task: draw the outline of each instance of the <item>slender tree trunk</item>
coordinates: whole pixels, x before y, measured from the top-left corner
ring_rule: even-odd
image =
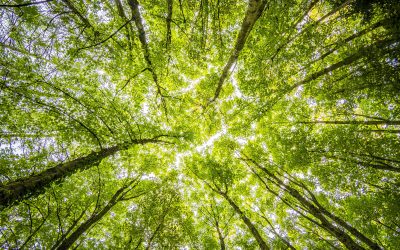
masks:
[[[162,88],[159,84],[158,79],[158,77],[154,69],[154,67],[151,59],[149,46],[147,40],[146,33],[144,27],[144,22],[140,13],[139,8],[139,2],[136,0],[128,0],[132,13],[132,16],[135,22],[135,24],[139,34],[139,38],[142,48],[144,55],[145,60],[149,69],[152,74],[153,80],[155,83],[157,88],[157,92],[161,97],[163,96],[162,92]]]
[[[385,25],[389,24],[392,19],[383,19],[385,20],[381,20],[374,24],[352,35],[341,41],[339,41],[335,44],[327,45],[330,46],[334,46],[334,47],[323,54],[316,59],[310,62],[309,66],[310,65],[317,62],[322,60],[328,56],[332,54],[339,49],[339,48],[353,40],[366,34],[376,29]]]
[[[296,39],[301,36],[307,31],[308,31],[312,28],[317,26],[321,23],[326,19],[334,14],[346,6],[350,1],[351,0],[347,0],[342,4],[325,15],[315,22],[303,29],[299,32],[294,34],[293,36],[289,36],[287,40],[281,45],[278,48],[272,56],[270,60],[273,61],[275,58],[279,53],[281,51],[285,48]],[[312,9],[317,2],[318,1],[313,1],[307,10],[307,11],[303,17]],[[302,19],[295,23],[297,24],[292,28],[296,28],[297,25]]]
[[[296,248],[287,240],[278,233],[274,228],[274,227],[268,218],[261,214],[258,215],[263,218],[268,224],[271,228],[271,231],[279,238],[283,241],[288,248],[292,250],[296,250]],[[257,177],[259,177],[258,175]]]
[[[400,130],[392,129],[378,129],[374,130],[364,130],[360,132],[367,132],[382,133],[387,133],[400,134]]]
[[[298,87],[309,83],[319,78],[320,77],[330,73],[345,66],[349,65],[358,61],[361,59],[366,57],[372,53],[370,52],[379,52],[379,49],[387,53],[391,51],[390,48],[383,49],[393,43],[397,40],[391,38],[390,39],[379,41],[367,46],[360,49],[356,52],[348,56],[342,60],[327,67],[319,71],[315,72],[308,76],[304,79],[291,86],[288,86],[282,90],[276,91],[277,95],[273,97],[275,99],[262,107],[264,113],[267,109],[272,107],[285,95],[289,93]],[[390,132],[394,133],[400,133],[396,130]],[[378,132],[377,130],[373,132]]]
[[[132,27],[131,23],[128,23],[127,27],[126,28],[126,35],[128,44],[130,51],[132,50],[133,40],[133,38],[132,37],[134,33]],[[129,20],[128,19],[124,11],[121,0],[114,0],[117,7],[118,13],[119,16],[125,21]]]
[[[93,152],[83,157],[78,158],[74,160],[59,164],[57,166],[49,168],[37,174],[12,181],[5,184],[0,183],[0,208],[10,206],[17,202],[17,201],[36,196],[45,191],[45,188],[51,184],[73,174],[78,171],[82,171],[90,168],[95,165],[99,164],[103,159],[119,151],[124,150],[135,144],[157,143],[161,141],[154,138],[152,139],[142,139],[136,140],[130,143],[123,144],[103,149],[97,152]]]
[[[348,234],[338,227],[329,221],[324,215],[320,208],[309,201],[295,189],[285,183],[271,172],[269,170],[255,162],[254,160],[248,159],[250,161],[265,173],[272,179],[273,179],[276,185],[281,188],[303,205],[307,210],[311,214],[321,222],[321,226],[327,230],[331,234],[337,238],[347,249],[356,250],[360,250],[365,249],[360,245],[353,240]]]
[[[93,26],[92,26],[87,18],[83,16],[73,4],[71,1],[67,0],[62,0],[74,14],[76,14],[79,18],[85,25],[86,27],[90,27],[93,28]]]
[[[351,64],[370,54],[371,52],[377,48],[381,49],[395,41],[390,39],[389,40],[385,40],[376,42],[366,47],[360,49],[355,53],[332,65],[326,68],[312,74],[296,84],[289,88],[289,92],[294,89],[300,86],[308,83],[320,77],[336,70],[344,66],[350,65]]]
[[[80,220],[85,214],[88,209],[87,207],[84,211],[83,209],[80,215],[79,215],[77,219],[75,219],[71,225],[61,237],[61,238],[57,240],[55,244],[52,246],[51,250],[55,250],[60,243],[64,241],[66,237],[76,226]]]
[[[88,220],[83,223],[69,236],[56,248],[59,250],[65,250],[70,248],[79,238],[82,235],[96,223],[102,219],[117,203],[123,199],[126,193],[127,192],[123,192],[128,189],[136,181],[134,180],[135,181],[131,181],[128,185],[124,186],[118,190],[117,191],[113,196],[108,203],[102,210],[97,213],[93,214]]]
[[[166,27],[166,48],[168,52],[169,47],[171,43],[172,38],[171,29],[171,25],[173,10],[173,0],[167,0],[167,10]]]
[[[378,160],[378,162],[385,162],[385,161],[387,162],[400,163],[400,161],[398,160],[391,159],[382,157],[375,155],[369,154],[371,153],[367,154],[360,154],[354,153],[350,153],[348,154],[359,156],[369,157],[375,160]]]
[[[218,222],[216,222],[216,226],[219,240],[220,245],[220,249],[223,250],[227,249],[226,248],[226,247],[223,235],[222,236],[221,228],[220,230]]]
[[[144,55],[144,57],[150,72],[151,72],[153,80],[156,86],[157,90],[157,94],[161,97],[162,105],[163,108],[165,112],[166,115],[167,113],[167,108],[166,103],[164,97],[163,90],[166,90],[160,84],[158,80],[158,75],[157,75],[153,64],[151,59],[149,46],[147,41],[146,34],[144,27],[144,22],[140,13],[139,8],[139,2],[136,0],[128,0],[128,2],[132,12],[132,18],[134,19],[135,23],[137,29],[139,34],[139,38]],[[172,8],[171,10],[171,16],[172,14]]]
[[[222,89],[222,86],[227,77],[232,66],[237,60],[241,51],[244,47],[246,41],[254,25],[259,18],[263,12],[267,3],[267,0],[250,0],[246,12],[244,19],[233,50],[229,59],[224,68],[221,76],[219,80],[218,85],[213,98],[210,101],[210,103],[215,101],[219,96]]]
[[[343,121],[336,120],[332,121],[301,121],[297,123],[304,124],[334,124],[339,125],[343,124],[346,125],[350,124],[357,125],[400,125],[400,121],[399,120],[395,120],[377,121],[363,121],[353,120]]]
[[[300,187],[304,188],[311,197],[312,202],[319,208],[322,213],[331,219],[336,223],[344,228],[361,241],[368,245],[371,249],[377,250],[381,250],[382,248],[377,244],[363,234],[355,228],[337,216],[328,211],[327,209],[320,204],[316,197],[306,185],[301,182],[297,181],[298,180],[295,181],[292,179],[295,184]]]
[[[163,216],[161,221],[157,226],[150,238],[145,249],[148,250],[151,248],[151,245],[153,241],[157,235],[160,230],[162,229],[164,221],[166,214],[165,212],[164,216]]]
[[[100,220],[101,220],[104,215],[114,206],[117,202],[113,203],[110,203],[105,206],[99,213],[93,216],[82,224],[68,237],[63,241],[57,249],[60,250],[68,249],[72,244],[76,242],[81,235],[86,232],[89,228]]]
[[[289,194],[296,199],[307,208],[310,213],[318,219],[320,220],[321,224],[343,244],[347,248],[352,250],[356,249],[360,250],[364,248],[358,244],[347,234],[342,230],[327,220],[320,209],[307,200],[296,190],[286,185],[281,181],[280,180],[280,184],[285,187]]]
[[[297,20],[292,26],[293,29],[295,29],[304,19],[314,7],[319,1],[320,0],[312,0],[312,2],[307,6],[306,10],[300,18],[298,19]]]
[[[322,213],[324,214],[333,220],[333,221],[347,230],[353,235],[366,244],[372,249],[376,250],[380,250],[382,249],[378,244],[374,242],[359,231],[358,230],[347,223],[340,218],[326,210],[325,208],[321,207]]]
[[[352,159],[350,158],[346,158],[334,156],[325,156],[328,158],[340,160],[345,162],[348,161],[352,162],[353,163],[363,165],[364,167],[368,167],[382,170],[386,170],[396,172],[400,172],[400,168],[399,167],[395,167],[389,164],[383,162],[375,163],[370,162],[366,162],[359,160]]]
[[[269,248],[266,243],[261,236],[259,232],[252,222],[250,220],[236,204],[226,193],[220,192],[218,193],[223,196],[228,202],[234,210],[241,218],[252,234],[256,240],[260,248],[260,249],[264,250],[269,249]]]
[[[360,164],[366,167],[369,167],[377,169],[390,171],[395,172],[396,172],[400,173],[400,168],[398,167],[394,167],[388,164],[381,164],[371,163],[359,161],[355,161],[355,163]]]

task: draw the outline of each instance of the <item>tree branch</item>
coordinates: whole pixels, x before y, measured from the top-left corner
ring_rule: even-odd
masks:
[[[29,6],[34,5],[36,5],[44,3],[54,1],[52,0],[43,0],[45,1],[31,2],[19,4],[13,4],[9,5],[5,4],[0,4],[0,8],[6,7],[17,8]]]

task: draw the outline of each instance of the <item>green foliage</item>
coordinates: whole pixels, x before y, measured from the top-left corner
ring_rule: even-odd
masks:
[[[0,191],[9,184],[109,147],[121,146],[110,156],[54,182],[37,195],[30,193],[11,206],[0,205],[0,249],[54,249],[111,204],[118,191],[131,186],[98,221],[80,233],[72,248],[82,249],[224,249],[256,249],[260,247],[255,230],[270,249],[334,249],[349,248],[339,237],[334,235],[308,205],[313,204],[326,218],[329,225],[339,225],[327,212],[337,216],[384,249],[396,249],[400,243],[400,178],[400,78],[399,63],[400,49],[399,2],[389,0],[269,1],[247,35],[240,33],[249,3],[235,0],[173,0],[139,1],[139,17],[132,12],[136,0],[94,1],[34,1],[6,0],[0,7]],[[363,249],[371,246],[342,225],[339,229]],[[231,58],[237,58],[224,77],[222,72]],[[222,93],[211,102],[220,83]],[[154,139],[153,143],[133,143],[144,139]],[[238,49],[239,39],[244,43],[243,49]]]

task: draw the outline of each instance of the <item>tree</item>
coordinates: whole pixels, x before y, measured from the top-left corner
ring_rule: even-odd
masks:
[[[137,144],[155,143],[164,142],[164,141],[156,139],[163,136],[158,136],[154,138],[137,140],[123,144],[104,149],[98,152],[94,152],[86,156],[64,163],[62,163],[54,167],[49,168],[40,173],[24,178],[19,179],[5,184],[1,186],[0,205],[5,206],[10,205],[18,200],[27,196],[31,197],[43,191],[44,188],[50,185],[54,182],[58,181],[80,170],[84,170],[98,164],[105,158],[116,153],[121,150],[127,149],[131,146]]]
[[[111,198],[106,205],[100,210],[92,214],[89,219],[77,227],[70,235],[66,237],[61,241],[58,246],[57,242],[52,248],[61,249],[67,249],[71,247],[78,239],[82,235],[88,231],[91,227],[99,221],[119,202],[128,200],[139,197],[141,194],[132,196],[126,195],[139,184],[138,181],[140,177],[135,180],[130,181],[118,190]]]
[[[30,0],[22,1],[5,0],[0,5],[0,246],[6,249],[94,249],[98,248],[129,249],[393,249],[399,245],[400,212],[400,103],[399,99],[400,5],[397,1],[333,0],[248,1],[220,0],[176,0],[50,1]]]

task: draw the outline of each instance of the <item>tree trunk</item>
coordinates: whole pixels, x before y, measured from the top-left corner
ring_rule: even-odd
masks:
[[[284,186],[288,193],[306,207],[307,207],[309,213],[310,213],[318,219],[319,219],[324,228],[325,228],[341,242],[347,248],[353,250],[357,249],[360,250],[364,248],[358,244],[347,234],[342,230],[327,220],[320,209],[307,200],[295,189],[285,184],[279,180],[281,185]]]
[[[334,71],[344,66],[350,65],[351,64],[367,56],[368,55],[377,48],[383,48],[388,45],[389,45],[395,41],[390,39],[389,40],[385,40],[376,42],[366,47],[360,49],[355,53],[332,65],[326,68],[316,72],[305,78],[305,79],[290,87],[285,93],[287,93],[300,86],[308,83],[324,75]]]
[[[93,28],[93,27],[87,18],[83,16],[73,4],[74,3],[72,3],[68,0],[62,0],[72,12],[78,16],[80,20],[84,23],[86,27],[90,27]]]
[[[34,197],[45,191],[45,188],[49,186],[53,183],[73,174],[78,171],[82,171],[90,168],[95,165],[99,164],[103,159],[119,151],[124,150],[135,144],[142,144],[160,142],[161,141],[155,138],[151,139],[140,139],[129,143],[118,145],[108,148],[103,149],[97,152],[93,152],[83,157],[78,158],[74,160],[59,164],[57,166],[49,168],[37,174],[28,177],[24,177],[4,184],[0,184],[0,208],[11,206],[18,201],[30,197]]]
[[[57,247],[57,250],[65,250],[70,248],[78,239],[78,238],[94,225],[96,223],[102,219],[104,215],[106,215],[108,211],[109,211],[120,201],[121,201],[127,192],[124,192],[127,188],[129,192],[130,191],[129,187],[136,181],[134,180],[135,181],[131,181],[128,185],[124,186],[118,190],[117,191],[113,196],[105,207],[99,212],[92,215],[88,220],[83,223],[69,236]]]
[[[281,188],[303,205],[307,209],[306,211],[310,213],[321,222],[321,226],[338,239],[347,249],[356,250],[360,250],[365,249],[361,245],[357,244],[348,234],[338,227],[336,226],[327,219],[322,212],[321,209],[308,200],[295,189],[285,183],[271,172],[269,170],[250,159],[249,160],[270,177],[274,180],[276,185]]]
[[[129,48],[130,52],[132,51],[132,47],[133,43],[134,42],[132,37],[134,33],[133,30],[131,23],[128,23],[127,27],[126,28],[126,35]],[[124,11],[121,0],[114,0],[115,3],[117,7],[118,13],[118,14],[124,21],[128,21],[128,19]]]
[[[395,167],[389,164],[382,162],[374,163],[370,161],[371,162],[367,162],[359,160],[348,158],[339,157],[335,156],[325,156],[328,158],[340,160],[345,162],[349,162],[361,165],[365,167],[368,167],[383,170],[391,171],[396,172],[400,172],[400,168],[399,167]]]
[[[219,96],[222,89],[222,86],[227,77],[230,70],[232,66],[236,61],[240,53],[244,47],[246,40],[252,29],[254,25],[259,18],[263,12],[267,3],[267,0],[250,0],[246,12],[244,19],[233,50],[229,59],[224,68],[221,76],[219,80],[218,85],[213,98],[210,101],[210,103],[215,101]]]
[[[333,220],[333,221],[347,230],[353,235],[366,244],[372,249],[376,250],[380,250],[382,249],[378,244],[374,242],[356,229],[344,221],[340,218],[326,210],[326,209],[321,207],[322,213],[324,214]]]
[[[288,240],[283,237],[275,230],[273,225],[272,224],[269,219],[262,214],[259,214],[259,216],[265,220],[271,228],[272,233],[276,235],[279,239],[281,239],[288,248],[292,250],[296,250],[296,249]],[[265,182],[262,183],[266,184]],[[259,175],[256,176],[259,177]]]
[[[350,124],[355,125],[400,125],[400,121],[398,120],[394,120],[376,121],[360,121],[356,120],[340,121],[337,120],[333,121],[301,121],[297,123],[304,124],[327,124],[346,125]]]
[[[310,62],[310,64],[312,64],[318,61],[320,61],[332,54],[339,49],[339,48],[353,40],[366,34],[378,28],[388,24],[390,23],[391,19],[383,19],[385,20],[381,20],[374,24],[362,30],[357,33],[353,34],[345,39],[341,41],[339,41],[335,44],[330,44],[335,46],[334,47],[323,54],[316,59]]]
[[[220,245],[220,249],[223,250],[227,249],[226,248],[226,247],[225,243],[224,238],[220,229],[218,223],[216,223],[217,231]]]
[[[171,43],[172,38],[171,29],[171,25],[173,10],[173,0],[167,0],[167,10],[166,27],[166,48],[168,52],[169,47]]]
[[[150,56],[150,51],[146,36],[146,33],[144,27],[144,22],[140,13],[139,8],[139,2],[136,0],[128,0],[128,2],[132,12],[132,18],[134,19],[135,23],[137,29],[139,34],[139,38],[142,48],[144,55],[145,60],[149,69],[152,74],[153,80],[155,83],[157,88],[157,92],[161,97],[163,96],[162,92],[162,88],[159,84],[158,81],[158,77],[154,69]]]
[[[266,243],[261,236],[257,229],[250,220],[243,212],[226,193],[220,192],[219,194],[223,196],[229,203],[234,210],[241,218],[248,228],[256,240],[260,248],[260,249],[264,250],[269,249],[269,248]]]
[[[301,187],[307,191],[307,192],[311,197],[312,202],[318,207],[321,212],[332,220],[336,223],[341,226],[353,235],[366,244],[372,249],[377,250],[381,250],[382,248],[377,244],[363,234],[355,228],[337,216],[326,210],[326,208],[321,205],[314,194],[308,189],[306,185],[296,180],[296,181],[292,180],[297,186]]]
[[[321,23],[326,19],[331,16],[332,16],[340,10],[348,5],[350,1],[348,0],[336,8],[332,10],[324,16],[322,17],[299,32],[295,33],[293,36],[289,36],[287,40],[281,45],[278,48],[272,56],[270,60],[274,61],[275,58],[279,53],[281,51],[285,48],[296,39],[301,36],[306,32],[310,30],[315,27]],[[303,16],[303,18],[308,14],[318,1],[313,1],[309,7],[308,7],[306,12]],[[293,28],[297,28],[295,27],[303,20],[301,19],[296,22],[296,23]]]
[[[84,233],[93,225],[97,222],[102,219],[102,218],[117,202],[113,203],[110,203],[105,206],[99,213],[91,217],[77,228],[70,236],[65,239],[57,249],[60,250],[69,249],[70,246],[77,241],[79,237]]]

